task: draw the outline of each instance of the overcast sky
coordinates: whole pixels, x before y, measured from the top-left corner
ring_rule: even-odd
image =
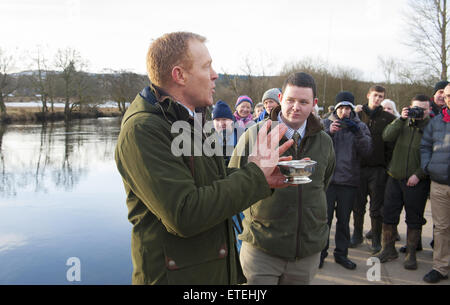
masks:
[[[207,37],[209,49],[217,72],[242,73],[246,57],[250,61],[256,73],[276,74],[284,64],[298,61],[306,57],[319,58],[331,65],[339,65],[358,69],[366,80],[383,80],[382,72],[378,67],[378,56],[404,58],[411,52],[401,43],[406,32],[403,13],[407,0],[217,0],[129,0],[123,1],[85,0],[0,0],[0,48],[21,57],[16,62],[16,70],[30,69],[28,54],[41,45],[47,54],[54,54],[58,48],[73,47],[89,62],[89,72],[100,72],[103,68],[124,69],[145,74],[145,57],[148,46],[152,40],[167,32],[178,31],[192,31]]]

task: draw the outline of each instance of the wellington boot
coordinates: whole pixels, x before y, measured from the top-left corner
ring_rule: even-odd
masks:
[[[395,241],[400,241],[401,239],[401,238],[397,230],[397,226],[395,229],[394,235],[395,239]],[[371,230],[369,231],[365,234],[365,238],[368,239],[372,239],[372,232]]]
[[[416,270],[417,268],[416,251],[419,240],[421,234],[421,230],[419,229],[415,229],[407,228],[407,254],[405,258],[404,264],[404,268],[410,270]]]
[[[383,224],[382,227],[382,248],[381,252],[375,257],[379,258],[381,263],[384,263],[394,259],[398,258],[398,253],[395,248],[395,237],[394,235],[395,225]]]
[[[372,229],[371,228],[372,234],[372,241],[370,249],[373,255],[374,254],[378,253],[382,248],[381,242],[382,226],[382,220],[381,218],[377,218],[371,217],[371,221]]]
[[[416,248],[416,252],[422,251],[423,249],[422,244],[422,240],[420,235],[419,239],[418,244]],[[407,253],[407,249],[406,245],[402,247],[399,250],[399,252],[403,253]]]

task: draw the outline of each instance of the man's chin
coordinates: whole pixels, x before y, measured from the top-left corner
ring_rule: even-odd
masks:
[[[198,102],[198,105],[197,103],[196,108],[203,108],[208,107],[213,105],[213,101],[212,99],[210,100],[206,100],[202,102]]]

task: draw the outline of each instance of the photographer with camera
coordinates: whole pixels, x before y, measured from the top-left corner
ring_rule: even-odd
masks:
[[[356,264],[348,259],[348,251],[350,240],[350,231],[349,227],[350,217],[354,202],[358,194],[358,189],[360,182],[360,164],[362,156],[366,157],[372,152],[372,142],[369,129],[366,124],[360,121],[354,110],[354,97],[352,93],[343,90],[336,97],[336,101],[335,110],[323,122],[326,132],[332,137],[336,158],[336,167],[329,186],[326,193],[328,209],[328,223],[330,230],[335,209],[337,221],[336,225],[334,257],[336,262],[345,268],[351,270],[356,268]],[[319,268],[321,268],[326,257],[328,255],[329,239],[327,245],[322,251]]]
[[[406,257],[404,263],[404,269],[417,270],[416,249],[420,240],[422,227],[425,223],[424,211],[430,186],[430,179],[421,168],[420,155],[420,144],[424,129],[429,121],[430,106],[429,97],[424,95],[416,95],[411,102],[411,106],[402,108],[401,116],[386,127],[383,133],[383,141],[395,142],[393,154],[388,169],[388,179],[385,193],[383,215],[382,242],[382,250],[377,256],[383,263],[399,257],[395,247],[395,229],[398,225],[401,212],[403,207],[405,208],[407,229]]]

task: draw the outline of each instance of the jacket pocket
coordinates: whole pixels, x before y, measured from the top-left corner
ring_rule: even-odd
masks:
[[[319,228],[325,225],[328,225],[327,211],[319,207],[306,207],[305,210],[306,215],[305,224],[306,222],[308,228],[310,229]]]
[[[229,251],[226,235],[225,224],[222,223],[208,231],[191,238],[182,238],[169,234],[165,236],[164,249],[166,272],[168,280],[168,284],[187,284],[191,285],[202,284],[227,284],[228,275],[227,268],[227,259]]]
[[[328,226],[328,222],[327,211],[319,207],[306,207],[303,209],[304,213],[302,220],[303,224],[302,229],[304,235],[305,233],[306,241],[315,243],[319,242],[319,243],[323,241],[327,234]]]
[[[295,187],[288,187],[290,188],[276,190],[271,197],[262,200],[254,204],[250,208],[250,212],[252,217],[256,220],[275,220],[287,217],[288,216],[292,206],[297,206],[298,199],[295,199],[298,197],[297,188]]]

